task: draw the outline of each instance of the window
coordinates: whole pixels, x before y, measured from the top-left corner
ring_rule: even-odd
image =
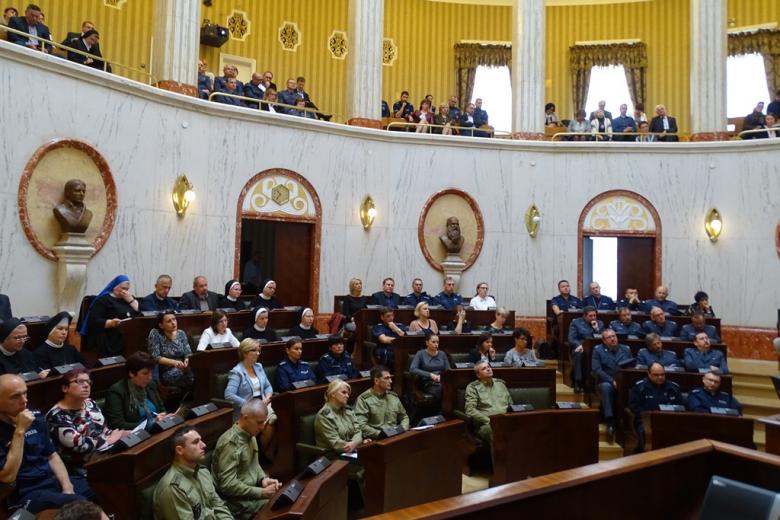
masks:
[[[598,109],[598,102],[602,100],[606,101],[606,109],[612,113],[613,117],[617,117],[620,113],[619,109],[620,105],[625,103],[628,107],[627,115],[632,116],[634,108],[629,92],[623,65],[603,67],[601,66],[596,66],[591,69],[591,74],[589,87],[585,109],[587,115]]]
[[[480,97],[483,101],[482,109],[488,112],[489,124],[498,132],[512,132],[512,95],[509,68],[505,66],[498,67],[478,66],[476,73],[471,103]]]
[[[767,106],[769,102],[768,89],[763,58],[760,54],[729,56],[727,62],[727,118],[743,117],[751,113],[758,103],[763,101]]]
[[[589,285],[590,281],[598,281],[601,287],[601,294],[608,296],[614,299],[618,299],[618,237],[589,237],[585,239],[591,241],[592,255],[592,275],[586,284],[587,275],[583,277],[583,294],[589,294]]]

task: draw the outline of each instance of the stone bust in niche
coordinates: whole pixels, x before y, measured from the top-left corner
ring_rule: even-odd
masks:
[[[464,243],[464,239],[461,232],[458,218],[453,216],[448,218],[446,222],[446,232],[442,235],[439,238],[446,250],[448,255],[458,255],[460,252]]]
[[[91,211],[85,206],[84,201],[86,193],[86,183],[79,179],[71,179],[65,184],[64,191],[64,196],[62,202],[53,208],[54,215],[61,227],[63,233],[85,233],[92,219],[93,215]]]

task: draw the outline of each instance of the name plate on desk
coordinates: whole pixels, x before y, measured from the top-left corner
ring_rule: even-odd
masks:
[[[307,466],[303,473],[304,476],[314,476],[319,474],[323,471],[330,466],[331,462],[328,458],[323,456],[319,458]]]
[[[665,412],[684,412],[686,408],[682,405],[660,404],[659,406],[659,410]]]
[[[712,372],[716,374],[720,374],[722,372],[718,369],[713,369],[708,367],[706,368],[699,368],[698,371],[701,374],[705,374],[709,372]]]
[[[300,381],[293,382],[292,384],[295,389],[300,389],[309,387],[317,385],[315,384],[317,383],[313,380],[309,379],[308,380]]]
[[[397,308],[399,310],[410,310],[414,309],[414,306],[410,305],[398,305]]]
[[[109,366],[123,363],[127,360],[123,356],[119,355],[117,356],[113,356],[109,357],[101,358],[97,360],[97,366]]]
[[[710,411],[712,414],[723,415],[735,416],[739,416],[739,411],[733,408],[719,407],[710,407]]]
[[[397,425],[393,426],[387,426],[381,428],[381,432],[378,438],[389,438],[400,434],[405,432],[405,431],[402,425]]]
[[[360,371],[360,376],[363,378],[370,377],[370,370],[364,370]]]
[[[298,499],[303,490],[303,485],[297,480],[292,480],[289,484],[281,493],[272,507],[272,509],[275,509],[292,504]]]
[[[518,412],[533,411],[534,409],[533,405],[529,404],[513,404],[509,406],[509,408],[511,412]]]
[[[39,373],[32,371],[29,372],[25,372],[18,374],[25,382],[35,381],[40,379]]]
[[[229,342],[222,342],[220,343],[213,343],[209,344],[206,348],[206,350],[218,349],[229,348],[232,346]]]
[[[446,421],[443,415],[437,415],[433,416],[426,417],[420,420],[417,426],[432,426]]]
[[[468,362],[457,362],[459,363],[455,363],[455,368],[458,369],[462,369],[473,368],[475,364]],[[490,366],[493,366],[492,362]]]
[[[151,433],[158,433],[175,427],[183,423],[184,419],[178,415],[173,415],[159,421],[155,421],[150,428]]]
[[[36,515],[23,508],[19,508],[9,518],[9,520],[36,520]]]
[[[366,304],[366,309],[373,310],[378,310],[382,308],[384,306],[380,305],[371,304],[367,305]]]
[[[559,409],[580,409],[583,407],[581,403],[575,402],[566,402],[560,401],[556,403],[556,405]]]
[[[138,444],[151,437],[150,433],[144,430],[139,430],[139,431],[131,433],[121,439],[114,444],[110,450],[114,452],[123,451],[137,445]]]
[[[53,369],[57,374],[62,375],[72,370],[77,369],[85,369],[84,365],[80,363],[73,363],[69,364],[55,366]]]
[[[535,368],[543,368],[547,365],[542,361],[522,361],[520,366],[522,367]],[[492,366],[500,366],[495,363],[491,363]],[[504,366],[510,366],[512,365],[501,364]]]
[[[189,419],[197,418],[215,411],[219,408],[215,404],[211,403],[207,403],[193,408],[188,412],[187,417]]]
[[[347,380],[347,376],[343,374],[339,374],[335,375],[332,375],[326,376],[326,379],[329,383],[334,381],[335,380],[342,380],[346,381]]]
[[[196,314],[200,314],[202,311],[198,309],[180,309],[177,314],[187,315]]]
[[[498,368],[511,367],[511,364],[506,364],[505,362],[501,361],[490,361],[489,363],[491,367]]]
[[[158,314],[158,311],[150,310],[146,310],[148,311],[141,311],[142,316],[146,317],[150,317],[155,316]]]
[[[684,367],[677,365],[671,365],[664,368],[668,372],[683,372],[685,371]]]

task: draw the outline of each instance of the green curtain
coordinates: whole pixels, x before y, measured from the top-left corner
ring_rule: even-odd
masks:
[[[511,68],[511,47],[504,45],[490,45],[475,43],[459,43],[454,46],[455,54],[456,84],[456,94],[459,105],[463,110],[472,97],[477,66],[506,66]]]
[[[780,30],[761,29],[755,32],[731,34],[728,35],[728,55],[732,56],[756,53],[762,55],[766,72],[766,77],[769,94],[769,99],[774,99],[774,94],[780,87]]]

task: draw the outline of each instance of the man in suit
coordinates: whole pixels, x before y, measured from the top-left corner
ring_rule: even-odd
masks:
[[[13,316],[10,302],[9,297],[3,294],[0,294],[0,321],[4,321],[9,320]]]
[[[605,118],[611,121],[613,118],[611,112],[605,109],[606,101],[602,100],[598,102],[598,110],[591,112],[589,117],[589,121],[593,120],[597,117],[596,115],[598,111],[603,111]]]
[[[241,95],[244,93],[239,91],[237,87],[238,81],[233,77],[228,77],[223,88],[219,92],[228,94]],[[242,100],[231,96],[219,95],[214,95],[213,101],[219,103],[231,105],[235,106],[244,107]]]
[[[208,290],[208,282],[205,276],[200,275],[195,277],[193,281],[193,290],[182,295],[180,302],[179,307],[183,309],[190,309],[204,311],[215,310],[219,307],[220,295]]]
[[[261,100],[265,97],[266,87],[264,83],[262,74],[257,72],[253,73],[250,81],[244,85],[243,96]],[[247,106],[259,109],[259,103],[254,103],[247,101]]]
[[[380,305],[392,309],[396,309],[401,302],[401,296],[394,292],[394,278],[388,277],[383,280],[383,290],[373,293],[371,297],[371,304]]]
[[[198,59],[198,85],[199,97],[202,99],[208,99],[208,97],[213,90],[213,81],[207,74],[207,62],[202,59]]]
[[[278,93],[277,97],[279,103],[280,103],[294,107],[298,98],[297,90],[297,81],[293,78],[289,78],[286,83],[287,89]],[[278,107],[285,113],[293,114],[292,113],[294,109],[287,107]]]
[[[68,32],[66,37],[61,43],[66,46],[72,46],[72,41],[82,38],[84,34],[88,31],[95,29],[94,24],[90,21],[83,21],[80,32]]]
[[[301,76],[296,78],[297,86],[296,93],[299,98],[305,100],[305,107],[314,109],[319,110],[316,104],[310,99],[310,95],[305,91],[305,78]],[[320,112],[316,112],[316,118],[322,120],[328,121],[332,118],[332,114],[324,114]]]
[[[480,128],[484,125],[488,125],[489,117],[487,112],[482,109],[482,105],[483,101],[480,97],[475,100],[475,108],[473,116],[475,128]],[[478,131],[474,131],[474,136],[481,137],[490,137],[490,134],[487,132]]]
[[[81,37],[71,41],[70,46],[77,50],[99,57],[103,57],[99,47],[99,33],[93,29],[85,32]],[[69,61],[82,64],[98,70],[104,70],[104,60],[95,59],[69,50],[67,57]],[[111,72],[110,65],[105,70]]]
[[[223,68],[223,77],[217,77],[214,81],[214,91],[226,91],[227,89],[226,83],[229,78],[232,78],[236,80],[236,90],[239,94],[244,92],[244,86],[242,82],[237,79],[238,73],[238,69],[235,65],[226,64]]]
[[[651,120],[650,127],[650,133],[677,133],[678,129],[675,118],[667,115],[665,105],[656,105],[656,116]],[[658,137],[658,141],[669,142],[678,142],[680,138],[676,135],[671,135],[667,136],[663,135]]]
[[[8,40],[13,43],[44,52],[51,53],[53,48],[51,44],[42,44],[39,38],[44,39],[51,40],[51,35],[47,26],[42,23],[42,13],[40,7],[34,4],[29,4],[26,9],[24,16],[18,16],[10,19],[8,27],[23,32],[28,36],[8,32]]]

